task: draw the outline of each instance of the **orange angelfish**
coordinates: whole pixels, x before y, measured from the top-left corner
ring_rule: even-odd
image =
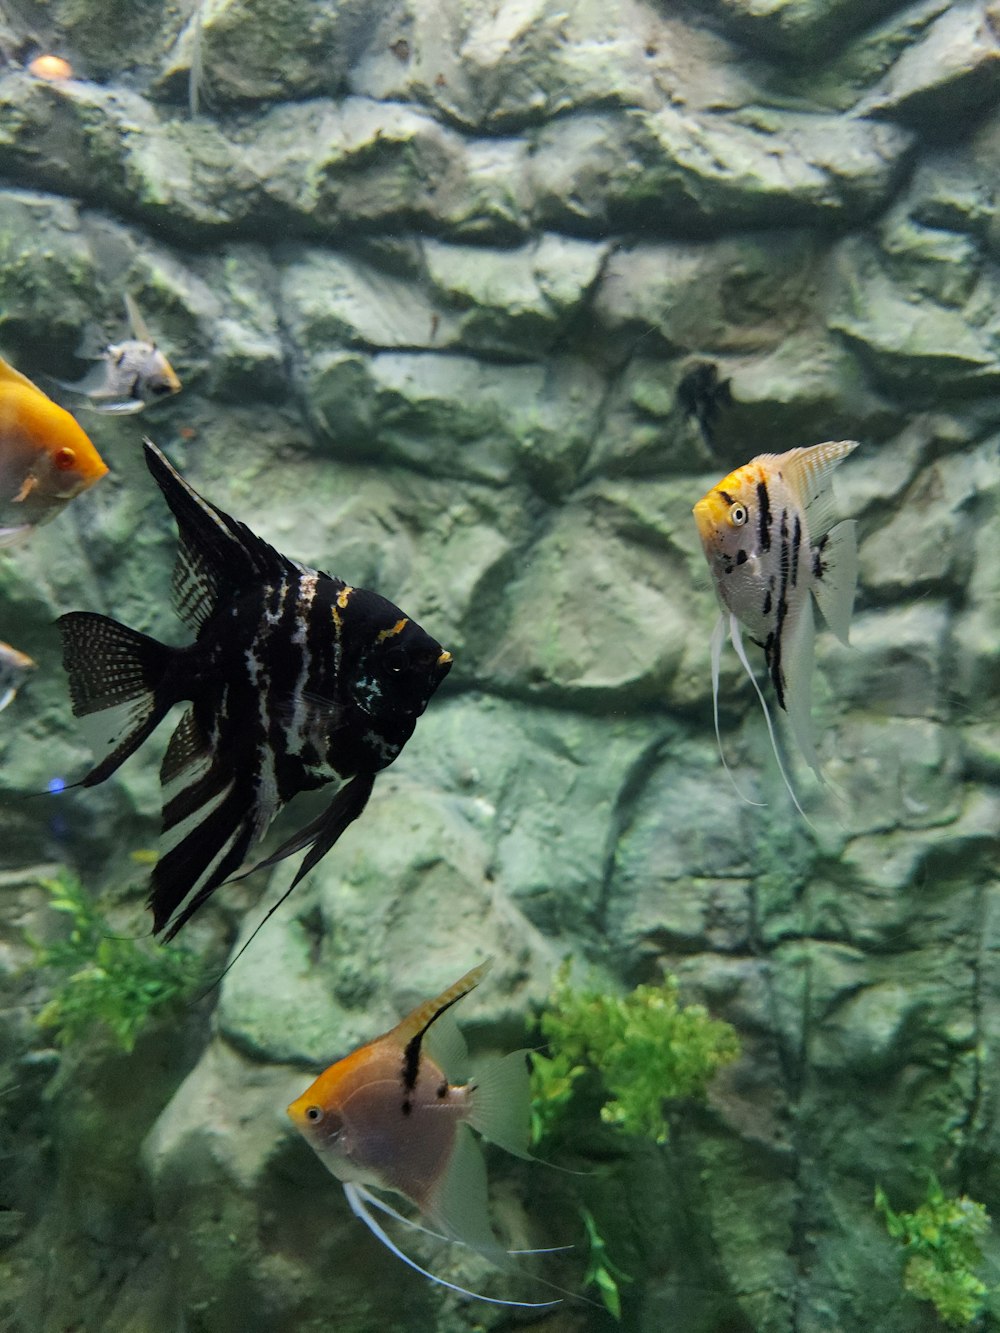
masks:
[[[795,742],[821,782],[822,774],[811,731],[810,700],[814,640],[813,597],[833,633],[846,644],[857,580],[858,565],[854,521],[846,520],[831,528],[832,498],[830,483],[831,470],[858,446],[854,441],[829,441],[811,447],[758,456],[720,481],[694,506],[693,513],[723,611],[710,641],[715,730],[719,743],[718,691],[721,651],[727,629],[740,661],[758,693],[780,771],[797,810],[803,813],[780,759],[767,705],[748,660],[742,640],[741,626],[761,648],[779,707],[786,712]]]
[[[0,357],[0,545],[8,545],[29,534],[38,525],[52,519],[64,505],[107,473],[108,469],[85,432],[74,419],[28,379]]]
[[[557,1302],[520,1302],[499,1300],[455,1286],[418,1265],[395,1244],[370,1209],[374,1208],[406,1225],[470,1247],[503,1267],[508,1256],[494,1235],[488,1216],[486,1172],[482,1152],[469,1127],[516,1156],[528,1157],[530,1103],[529,1080],[524,1050],[479,1062],[467,1082],[452,1083],[468,1059],[463,1038],[448,1011],[479,983],[489,964],[477,966],[434,999],[419,1006],[391,1030],[329,1067],[287,1110],[295,1126],[343,1187],[352,1210],[391,1251],[421,1274],[462,1294],[504,1305],[549,1305]],[[419,1211],[426,1227],[403,1215],[372,1190],[384,1191],[403,1197]]]

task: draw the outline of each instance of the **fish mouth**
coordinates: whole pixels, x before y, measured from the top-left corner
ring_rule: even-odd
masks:
[[[454,661],[453,655],[448,650],[442,650],[437,659],[436,666],[444,672],[450,669]]]

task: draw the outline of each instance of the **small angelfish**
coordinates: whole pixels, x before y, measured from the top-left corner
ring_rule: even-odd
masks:
[[[748,661],[742,640],[742,627],[762,650],[779,706],[787,713],[794,740],[813,771],[824,781],[812,734],[810,710],[814,639],[813,596],[829,626],[840,641],[847,644],[858,570],[854,520],[843,521],[830,529],[832,502],[829,473],[858,446],[855,441],[839,441],[758,456],[723,479],[694,506],[693,513],[723,611],[711,639],[713,707],[719,747],[718,690],[721,652],[727,628],[740,661],[758,692],[780,771],[797,810],[803,813],[780,759],[767,704]]]
[[[392,1252],[425,1277],[466,1295],[504,1305],[549,1305],[557,1302],[519,1302],[499,1300],[466,1290],[422,1268],[392,1241],[372,1211],[372,1207],[411,1228],[472,1248],[503,1268],[509,1257],[493,1233],[488,1214],[486,1172],[482,1152],[469,1127],[518,1157],[529,1157],[530,1090],[524,1050],[479,1062],[460,1084],[468,1058],[465,1043],[449,1010],[480,982],[489,963],[474,968],[434,999],[423,1003],[386,1034],[366,1044],[328,1068],[287,1110],[292,1122],[334,1176],[341,1181],[351,1209]],[[373,1190],[398,1195],[414,1207],[427,1225],[409,1219]]]
[[[35,661],[26,654],[0,640],[0,713],[13,701],[23,679],[28,672],[36,667]]]
[[[74,383],[62,384],[63,388],[87,397],[90,408],[103,413],[125,415],[140,412],[150,403],[176,394],[182,389],[181,383],[169,362],[153,340],[135,300],[127,292],[124,298],[130,329],[131,337],[119,343],[110,344],[100,353],[99,364],[81,380]]]
[[[108,469],[89,438],[73,417],[26,377],[0,357],[0,546],[10,545],[28,535],[39,525],[53,519],[72,499],[106,474]]]

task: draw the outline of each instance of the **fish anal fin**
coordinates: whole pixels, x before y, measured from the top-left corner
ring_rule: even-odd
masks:
[[[515,1156],[531,1159],[528,1149],[530,1131],[531,1093],[526,1050],[517,1050],[506,1055],[485,1057],[475,1063],[469,1094],[469,1123],[488,1140]]]
[[[858,579],[857,525],[855,520],[844,520],[831,529],[813,549],[814,564],[812,590],[825,621],[836,637],[846,645],[849,640],[849,631]]]
[[[819,779],[823,781],[819,757],[815,747],[811,715],[811,692],[814,664],[815,627],[811,601],[807,597],[800,604],[786,639],[783,657],[785,669],[785,708],[793,738],[806,761]]]
[[[171,789],[183,784],[188,786],[199,778],[198,769],[211,764],[211,752],[209,743],[196,719],[193,709],[189,708],[172,734],[162,761],[160,771],[160,782],[165,791],[165,805],[175,795]]]
[[[460,1123],[456,1126],[453,1149],[446,1168],[420,1206],[431,1225],[448,1237],[478,1251],[499,1266],[503,1266],[506,1254],[494,1235],[489,1219],[487,1177],[483,1152],[466,1124]]]
[[[217,761],[199,780],[182,790],[164,807],[160,857],[152,873],[147,904],[154,914],[153,932],[167,941],[173,938],[195,911],[239,868],[250,846],[258,839],[276,814],[277,804],[261,805],[244,783],[239,783],[224,765]]]
[[[742,640],[739,622],[735,615],[730,615],[730,637],[738,657],[757,694],[764,717],[774,755],[785,786],[795,807],[806,823],[810,823],[798,799],[782,760],[769,709],[761,687],[750,665]]]

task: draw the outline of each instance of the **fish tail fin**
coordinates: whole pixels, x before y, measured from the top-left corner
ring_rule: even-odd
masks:
[[[471,1083],[469,1123],[485,1138],[513,1155],[530,1159],[531,1155],[528,1150],[530,1129],[531,1093],[526,1050],[518,1050],[503,1056],[486,1057],[474,1064]]]
[[[730,616],[730,632],[732,641],[738,657],[757,694],[762,709],[774,755],[785,786],[797,811],[808,825],[812,825],[799,802],[781,757],[769,709],[764,695],[749,662],[742,640],[739,623],[735,615]]]
[[[858,559],[855,520],[844,520],[829,531],[814,550],[814,577],[812,589],[827,625],[842,643],[847,644],[858,577]]]
[[[105,755],[79,784],[92,787],[108,778],[145,741],[177,700],[169,681],[177,650],[107,617],[89,612],[71,612],[59,617],[64,667],[67,671],[73,714],[82,719],[95,752]]]

